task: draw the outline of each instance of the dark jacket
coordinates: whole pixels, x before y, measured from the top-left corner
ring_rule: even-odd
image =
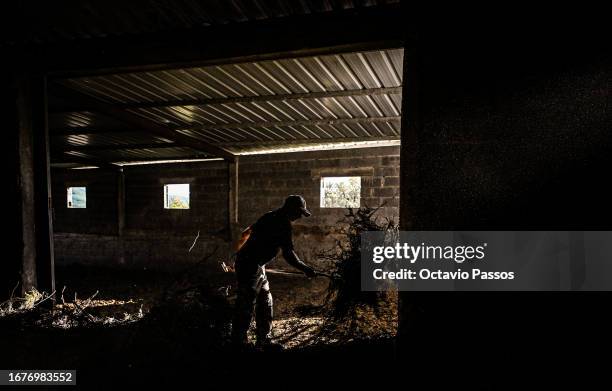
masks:
[[[249,238],[239,251],[237,255],[236,265],[237,269],[242,269],[255,270],[257,266],[262,266],[274,259],[280,250],[289,264],[301,270],[309,267],[298,259],[294,252],[294,248],[292,238],[292,227],[290,221],[282,209],[276,209],[265,214],[254,223],[251,227],[251,232]]]

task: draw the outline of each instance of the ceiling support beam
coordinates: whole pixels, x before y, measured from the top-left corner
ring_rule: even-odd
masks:
[[[118,169],[121,165],[117,162],[144,162],[167,161],[209,160],[223,160],[220,158],[210,158],[200,155],[191,155],[187,156],[154,157],[133,158],[119,157],[112,159],[112,162],[104,162],[107,166],[103,168],[109,168]],[[72,155],[59,156],[55,155],[53,157],[52,165],[73,164],[78,164],[88,166],[95,166],[99,167],[101,166],[95,162],[99,162],[99,161],[86,158],[83,158]]]
[[[174,143],[150,143],[146,144],[129,144],[107,145],[80,145],[76,146],[66,145],[62,145],[58,146],[58,150],[67,151],[92,152],[99,151],[137,150],[148,149],[153,149],[174,148],[178,146]]]
[[[401,121],[401,116],[392,116],[388,117],[373,117],[355,118],[333,119],[309,120],[287,121],[246,122],[242,123],[221,124],[207,125],[204,124],[191,127],[176,127],[176,129],[185,130],[222,130],[243,129],[252,127],[257,128],[283,127],[298,126],[316,126],[352,124],[362,124],[384,123],[397,121]]]
[[[202,140],[179,133],[169,128],[120,108],[114,106],[77,91],[56,83],[51,90],[53,94],[59,96],[68,101],[83,103],[86,106],[90,107],[95,111],[121,121],[137,130],[171,140],[177,144],[183,146],[218,157],[221,157],[229,161],[233,161],[235,156],[226,150],[215,146]]]
[[[112,105],[124,109],[164,108],[169,107],[192,106],[219,105],[226,104],[268,102],[268,103],[304,99],[314,99],[363,96],[371,96],[393,94],[400,94],[402,91],[402,87],[391,87],[371,88],[331,91],[269,95],[220,98],[208,98],[176,100],[152,102],[117,104]],[[54,113],[87,111],[92,111],[92,108],[84,106],[81,103],[74,107],[65,107],[53,110]]]
[[[85,127],[67,127],[61,128],[50,129],[50,136],[53,137],[63,136],[80,135],[88,135],[109,134],[114,133],[121,134],[134,133],[138,133],[142,134],[142,131],[136,131],[132,129],[128,129],[124,128],[120,129],[111,129],[109,128],[105,129]]]
[[[51,160],[52,164],[63,163],[71,163],[78,164],[84,166],[95,166],[102,169],[114,170],[112,171],[119,170],[120,166],[106,161],[95,158],[78,156],[73,155],[65,153],[61,155],[53,155]]]
[[[364,142],[378,143],[395,142],[400,140],[400,136],[387,136],[383,137],[345,137],[341,138],[337,137],[333,138],[311,139],[299,140],[266,141],[256,141],[258,142],[246,141],[221,143],[220,145],[228,147],[228,148],[252,150],[273,148],[283,148],[295,146],[297,147],[306,146],[312,146],[332,144],[357,143],[366,143]]]

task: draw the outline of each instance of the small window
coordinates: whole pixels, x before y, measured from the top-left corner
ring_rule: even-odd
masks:
[[[323,177],[321,180],[321,185],[320,206],[323,208],[356,208],[360,207],[361,181],[361,177]]]
[[[86,187],[67,187],[67,208],[86,208]]]
[[[189,209],[189,203],[190,199],[189,192],[189,184],[170,184],[164,186],[164,209]]]

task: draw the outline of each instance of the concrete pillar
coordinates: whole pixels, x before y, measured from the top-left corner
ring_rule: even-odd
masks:
[[[117,171],[117,233],[119,245],[119,263],[124,265],[125,261],[124,233],[126,222],[126,205],[125,182],[125,174],[122,167]]]
[[[49,145],[47,123],[46,81],[44,77],[38,76],[9,74],[2,84],[2,110],[6,115],[7,137],[15,146],[15,154],[7,157],[12,161],[7,165],[13,173],[14,180],[9,187],[9,193],[16,202],[15,211],[9,212],[14,232],[10,247],[14,250],[9,252],[15,261],[7,261],[1,268],[8,273],[2,273],[2,286],[16,285],[15,279],[21,279],[21,294],[33,288],[50,293],[54,291],[54,261],[49,159]],[[19,277],[14,273],[19,269]]]
[[[50,154],[50,148],[48,124],[47,84],[46,77],[42,76],[29,77],[31,98],[30,107],[31,107],[32,129],[34,144],[34,173],[35,225],[37,256],[36,261],[38,290],[50,293],[55,291],[54,245],[53,240],[53,209],[51,185]]]
[[[12,77],[10,70],[0,69],[0,111],[2,118],[3,141],[5,148],[1,156],[3,164],[2,165],[5,176],[3,184],[6,209],[3,213],[4,223],[7,228],[2,235],[3,249],[3,256],[0,262],[0,301],[9,297],[12,290],[17,284],[21,285],[21,275],[23,250],[22,241],[22,208],[20,170],[20,160],[21,152],[19,146],[20,139],[18,130],[17,99],[17,86]]]
[[[16,86],[16,111],[18,142],[18,178],[20,198],[19,207],[21,211],[21,242],[22,248],[21,252],[22,266],[21,273],[22,293],[37,287],[36,256],[35,203],[34,191],[35,186],[34,177],[34,146],[33,127],[31,111],[31,93],[27,77],[21,76],[15,80]]]
[[[239,160],[236,156],[235,162],[228,162],[228,226],[230,245],[229,252],[230,250],[230,257],[234,250],[232,245],[239,235],[238,218],[238,197],[239,175]]]

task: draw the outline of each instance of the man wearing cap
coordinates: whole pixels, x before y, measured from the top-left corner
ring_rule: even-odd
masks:
[[[302,196],[298,195],[290,195],[285,201],[282,207],[266,213],[252,225],[243,232],[243,244],[237,252],[235,267],[238,285],[238,295],[236,303],[236,310],[232,330],[232,339],[235,344],[241,346],[248,345],[247,332],[255,309],[257,346],[264,349],[277,346],[271,342],[271,332],[273,312],[273,303],[268,282],[265,271],[265,265],[275,257],[280,249],[285,260],[291,265],[302,271],[309,277],[315,277],[316,273],[313,268],[301,261],[294,250],[292,239],[292,222],[302,217],[311,215]]]

